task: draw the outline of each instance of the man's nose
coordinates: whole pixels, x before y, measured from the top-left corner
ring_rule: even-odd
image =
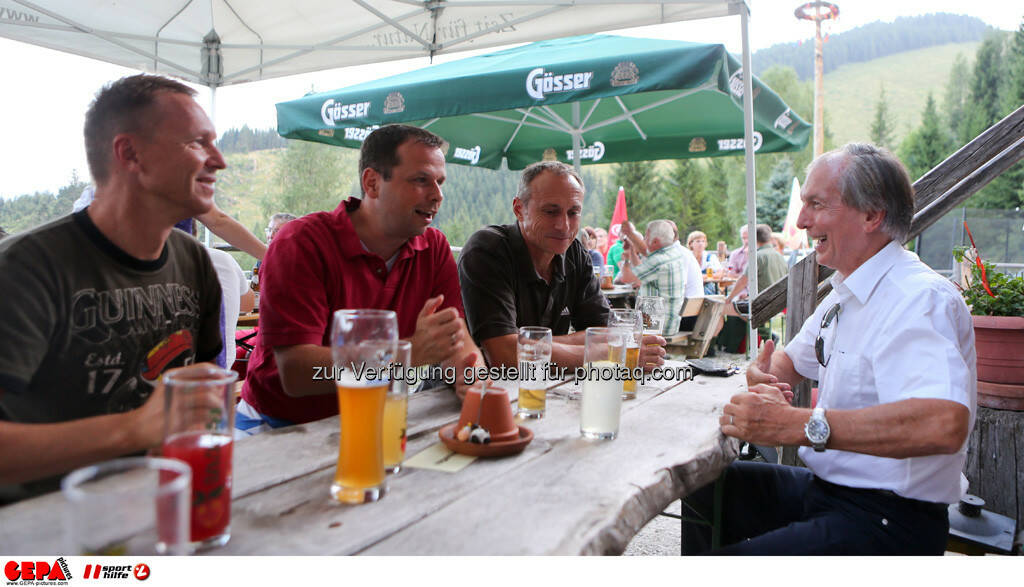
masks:
[[[209,154],[206,166],[218,170],[226,168],[226,163],[221,152],[219,150],[214,144],[209,147]]]

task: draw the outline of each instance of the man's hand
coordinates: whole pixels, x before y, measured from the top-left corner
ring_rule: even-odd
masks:
[[[772,356],[775,350],[775,342],[769,339],[763,343],[761,350],[755,360],[749,364],[746,373],[746,380],[751,392],[756,393],[755,386],[762,384],[766,384],[779,389],[787,401],[791,401],[793,396],[789,383],[780,382],[777,376],[770,373],[771,367]]]
[[[786,445],[798,445],[803,437],[802,423],[809,417],[800,413],[808,411],[792,407],[779,388],[765,384],[759,384],[751,387],[751,393],[735,394],[724,408],[720,423],[722,433],[751,443],[771,446]]]
[[[417,318],[416,329],[411,339],[412,347],[412,355],[411,359],[413,366],[429,365],[453,358],[464,348],[468,333],[462,320],[454,308],[447,308],[439,312],[435,312],[445,298],[442,294],[426,301]]]
[[[653,334],[647,334],[643,336],[639,353],[638,365],[642,367],[644,371],[649,372],[655,367],[663,365],[666,352],[663,346],[668,342],[663,337]]]
[[[463,376],[467,368],[475,368],[483,365],[477,365],[480,357],[476,351],[465,354],[455,360],[456,378],[455,390],[457,395],[460,400],[464,399],[469,390],[482,388],[487,383],[487,379],[474,380],[468,383]]]

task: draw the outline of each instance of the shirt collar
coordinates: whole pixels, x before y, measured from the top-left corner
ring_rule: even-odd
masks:
[[[350,214],[359,208],[361,204],[361,198],[351,197],[341,203],[331,214],[335,217],[340,229],[341,251],[346,257],[351,258],[362,256],[380,257],[366,249],[356,233]],[[429,244],[425,234],[415,236],[405,242],[398,250],[396,260],[400,260],[413,255],[415,251],[427,249]]]
[[[521,274],[526,280],[533,281],[544,281],[534,266],[526,244],[521,232],[518,222],[514,222],[511,226],[510,234],[513,244],[514,252],[516,252],[515,258],[523,260],[522,264]],[[563,280],[566,273],[565,260],[565,254],[555,255],[553,260],[552,283]]]
[[[830,280],[842,300],[852,295],[862,305],[866,303],[878,284],[897,261],[903,253],[903,248],[894,241],[890,241],[887,245],[853,271],[850,275],[844,278],[837,272],[833,274]]]

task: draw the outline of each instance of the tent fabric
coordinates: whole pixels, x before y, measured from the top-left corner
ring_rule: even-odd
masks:
[[[482,49],[574,35],[687,20],[734,15],[746,10],[744,0],[666,0],[662,2],[598,0],[276,0],[182,0],[178,2],[155,2],[151,0],[0,0],[0,36],[146,71],[170,75],[212,87],[267,79],[333,68]]]
[[[406,123],[428,128],[451,143],[446,159],[450,162],[497,169],[505,158],[510,169],[519,169],[541,159],[557,159],[572,164],[574,135],[581,140],[581,164],[743,154],[743,84],[739,62],[720,45],[602,35],[588,35],[536,43],[455,61],[278,104],[278,131],[282,136],[358,148],[371,129],[390,123]],[[766,86],[754,78],[754,145],[757,152],[794,151],[806,146],[811,128]]]

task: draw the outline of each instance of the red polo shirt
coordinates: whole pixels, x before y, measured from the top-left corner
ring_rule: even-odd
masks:
[[[447,239],[439,230],[432,228],[406,242],[399,250],[393,268],[388,272],[384,259],[364,249],[348,215],[360,205],[360,199],[351,198],[332,211],[311,214],[285,224],[275,238],[262,264],[259,330],[241,396],[259,412],[271,417],[300,424],[338,414],[338,401],[333,394],[295,398],[284,394],[273,353],[274,346],[309,344],[329,346],[333,312],[339,309],[388,309],[396,311],[400,336],[407,339],[414,333],[417,317],[427,299],[444,293],[442,308],[453,307],[464,315],[456,266]]]

